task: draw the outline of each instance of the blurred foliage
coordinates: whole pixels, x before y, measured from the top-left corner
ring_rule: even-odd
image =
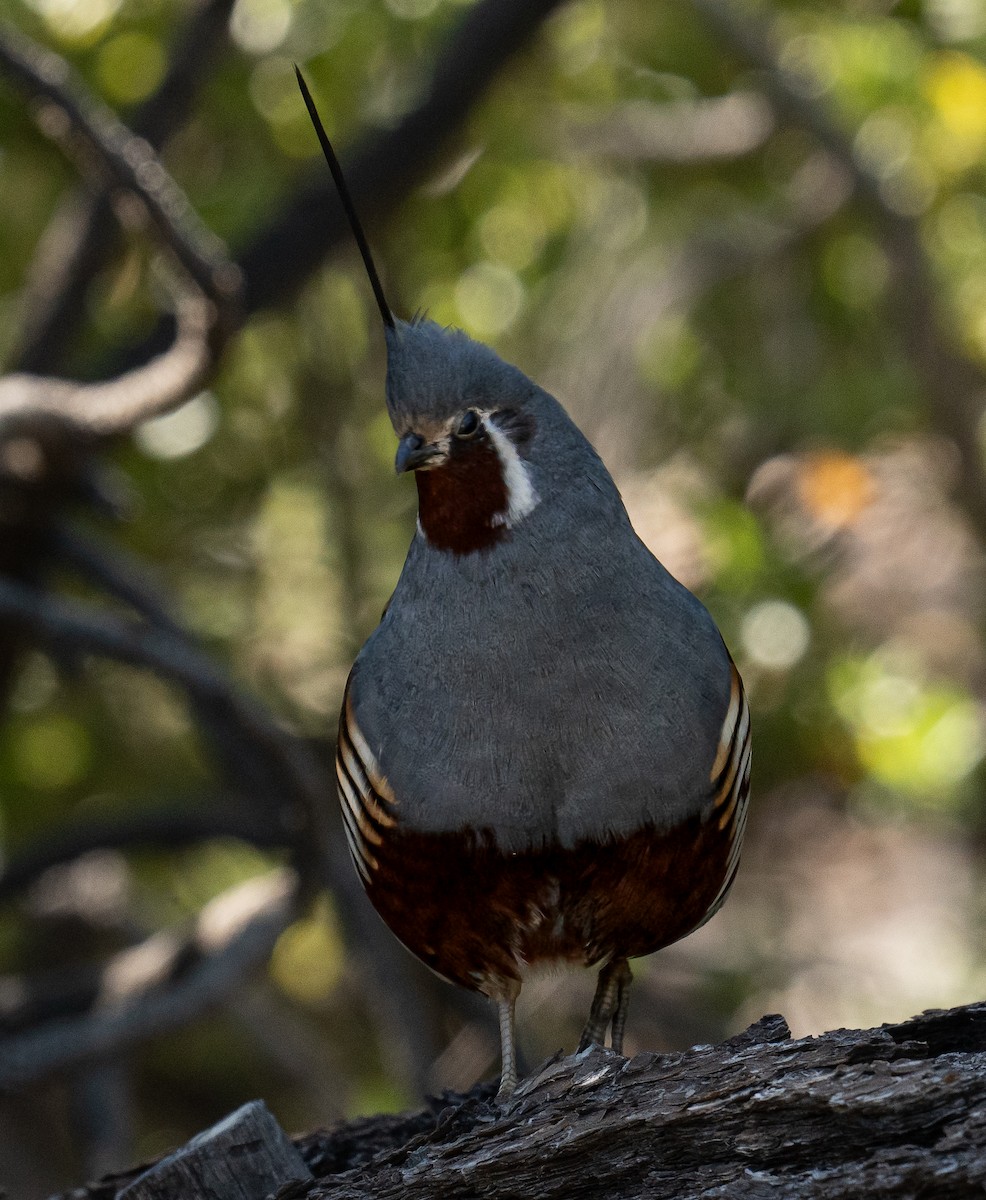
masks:
[[[802,1014],[802,1027],[908,1015],[912,1004],[948,1005],[982,990],[974,852],[982,833],[986,711],[982,546],[949,496],[955,466],[934,427],[896,311],[903,303],[887,248],[803,127],[750,106],[747,143],[718,153],[695,129],[684,157],[649,149],[640,131],[684,121],[706,97],[754,97],[762,80],[685,5],[574,0],[508,68],[431,177],[372,238],[393,308],[465,327],[562,398],[611,464],[642,535],[711,608],[750,685],[757,739],[751,862],[722,918],[668,959],[671,994],[706,1011],[704,1030],[733,1028],[769,1007]],[[346,671],[389,596],[414,524],[414,484],[392,478],[394,439],[381,404],[384,366],[376,309],[354,252],[323,266],[293,304],[256,315],[233,343],[208,391],[142,430],[111,459],[127,519],[107,532],[153,565],[181,613],[221,662],[300,732],[331,739]],[[950,341],[986,370],[986,1],[788,2],[759,10],[804,98],[830,114],[877,177],[888,211],[918,223]],[[364,128],[394,123],[426,85],[434,54],[465,6],[454,0],[236,0],[227,51],[164,158],[204,220],[236,251],[322,164],[291,70],[302,63],[340,151]],[[137,1154],[153,1153],[256,1092],[274,1096],[285,1125],[312,1125],[334,1114],[318,1106],[332,1092],[336,1113],[410,1102],[344,960],[337,916],[327,901],[281,938],[269,973],[287,1043],[310,1036],[317,1051],[263,1056],[257,1014],[213,1019],[140,1055]],[[38,652],[25,658],[0,745],[0,853],[9,856],[70,817],[110,815],[209,787],[191,722],[168,688],[116,666],[66,673]],[[823,960],[836,972],[839,934],[796,953],[781,929],[791,892],[810,892],[836,836],[778,835],[773,824],[820,803],[877,858],[872,831],[908,829],[970,884],[949,899],[948,967],[915,963],[899,989],[883,974],[876,1010],[847,977],[830,986],[818,973]],[[182,0],[5,0],[4,16],[66,56],[95,93],[125,117],[160,81],[171,39],[190,7]],[[0,88],[0,362],[15,350],[34,253],[76,172],[38,132],[19,96]],[[135,230],[95,284],[66,372],[87,375],[148,328],[157,309],[153,251]],[[168,856],[133,857],[122,885],[146,928],[167,924],[267,862],[259,852],[222,842]],[[573,1037],[580,998],[559,1030],[557,993],[532,1040],[539,1053]],[[33,965],[7,911],[0,932],[6,971]],[[689,1022],[673,1015],[638,1026],[637,1039],[687,1036]],[[861,912],[875,902],[844,868]],[[915,954],[898,938],[895,962]]]

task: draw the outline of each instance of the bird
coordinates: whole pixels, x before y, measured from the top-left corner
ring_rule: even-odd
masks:
[[[598,968],[598,981],[579,1049],[606,1044],[622,1055],[632,960],[650,954],[698,929],[721,907],[736,875],[747,820],[751,761],[750,710],[738,670],[707,608],[666,570],[635,533],[614,481],[596,451],[557,400],[483,343],[419,315],[405,322],[393,317],[340,167],[302,74],[296,69],[299,85],[363,259],[384,327],[387,355],[386,406],[397,437],[395,468],[416,478],[419,514],[403,568],[380,623],[360,650],[345,686],[338,731],[335,779],[350,853],[372,905],[401,942],[442,978],[487,996],[496,1006],[501,1044],[500,1104],[508,1101],[518,1084],[514,1008],[524,980],[535,966],[561,964]]]

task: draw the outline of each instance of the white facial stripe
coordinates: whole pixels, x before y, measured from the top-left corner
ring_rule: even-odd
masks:
[[[508,510],[499,520],[511,528],[534,510],[540,499],[530,479],[527,468],[509,437],[495,425],[495,421],[484,415],[483,424],[499,456],[507,492]]]

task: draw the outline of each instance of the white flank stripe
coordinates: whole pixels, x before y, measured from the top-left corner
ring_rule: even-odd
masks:
[[[716,758],[709,776],[714,783],[724,767],[729,750],[736,721],[742,694],[742,689],[735,675],[728,709],[722,728]]]
[[[507,492],[508,506],[507,513],[500,519],[508,527],[512,527],[534,510],[540,499],[530,479],[527,468],[509,437],[497,427],[493,419],[484,419],[484,425],[491,439],[500,459]]]
[[[369,883],[369,876],[351,832],[347,824],[344,821],[344,830],[349,851],[352,859],[361,877],[365,883]]]
[[[380,777],[382,773],[376,758],[354,720],[346,719],[346,730],[358,757],[361,761],[360,765],[368,781],[373,777]]]
[[[377,801],[372,784],[361,761],[355,756],[344,738],[339,738],[337,761],[337,774],[341,772],[340,757],[353,783],[349,785],[357,789],[361,808],[359,824],[363,825],[362,816],[368,816],[382,825],[390,826],[395,823],[393,816]],[[368,834],[371,840],[377,840],[373,836]],[[352,726],[346,726],[351,730]]]
[[[343,816],[344,830],[351,856],[360,874],[367,882],[369,881],[368,870],[358,836],[352,829],[349,819],[344,812]]]
[[[736,792],[739,793],[749,777],[752,755],[752,742],[748,740],[745,744],[742,758],[737,775]]]
[[[341,794],[354,820],[359,824],[361,813],[358,798],[340,764],[337,768],[337,780]]]
[[[347,843],[352,857],[365,883],[370,883],[369,871],[377,866],[376,859],[368,852],[363,838],[359,830],[355,814],[351,811],[351,807],[347,797],[346,802],[340,806]]]
[[[364,786],[369,789],[371,784],[361,761],[355,756],[347,743],[345,738],[341,737],[338,744],[338,753],[350,775],[362,790]],[[351,733],[351,728],[347,724],[347,729]]]
[[[749,707],[744,694],[739,730],[736,739],[736,745],[742,748],[747,741],[750,727],[750,712]]]

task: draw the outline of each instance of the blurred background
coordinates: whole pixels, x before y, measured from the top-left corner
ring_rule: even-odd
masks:
[[[15,581],[116,620],[126,606],[166,631],[173,620],[263,716],[258,725],[300,752],[330,825],[330,888],[275,926],[256,961],[170,1006],[169,991],[249,918],[279,904],[298,853],[279,783],[203,732],[208,704],[158,672],[81,652],[64,628],[37,637],[7,616],[0,625],[0,1046],[0,1182],[19,1200],[161,1153],[248,1099],[263,1095],[286,1128],[300,1131],[353,1115],[419,1105],[423,1092],[465,1087],[496,1072],[497,1038],[484,1004],[430,979],[369,914],[343,850],[326,763],[348,667],[390,595],[414,526],[414,483],[393,477],[394,438],[383,407],[384,346],[369,286],[347,237],[323,233],[337,217],[291,65],[302,64],[358,196],[393,309],[464,327],[559,397],[602,452],[644,541],[713,611],[748,685],[756,735],[753,800],[743,865],[726,908],[694,937],[637,966],[627,1039],[629,1053],[716,1041],[777,1010],[799,1036],[981,999],[986,988],[982,891],[986,733],[984,550],[986,543],[986,0],[850,0],[731,8],[708,0],[469,4],[455,0],[4,0],[2,17],[68,62],[89,93],[150,139],[205,226],[223,240],[246,278],[238,325],[205,389],[127,435],[99,442],[72,487],[30,512],[0,508]],[[81,380],[115,375],[159,346],[166,293],[160,247],[125,199],[97,214],[106,180],[48,140],[55,124],[0,75],[0,368]],[[590,975],[551,976],[524,991],[518,1017],[528,1064],[576,1043],[594,986]],[[161,94],[182,60],[200,71],[181,104]],[[135,989],[124,977],[134,963],[152,964]],[[466,45],[491,77],[479,90]],[[23,445],[4,462],[24,476]]]

